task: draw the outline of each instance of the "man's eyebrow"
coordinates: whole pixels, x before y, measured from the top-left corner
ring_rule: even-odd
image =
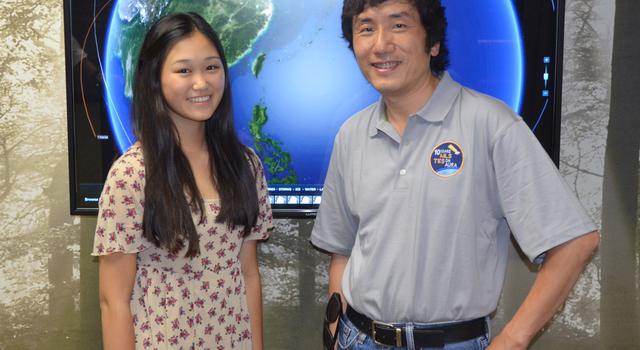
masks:
[[[373,22],[373,19],[369,17],[355,17],[354,20],[354,24],[358,25],[361,24],[365,23],[369,23]]]
[[[405,11],[400,11],[402,12],[392,13],[387,17],[394,19],[401,18],[414,18],[409,13]]]
[[[413,18],[414,18],[409,12],[405,11],[401,11],[399,12],[395,12],[388,15],[387,17],[391,19],[408,18],[412,19]],[[354,24],[356,25],[370,23],[374,20],[370,17],[361,17],[357,16],[355,17],[354,18]]]

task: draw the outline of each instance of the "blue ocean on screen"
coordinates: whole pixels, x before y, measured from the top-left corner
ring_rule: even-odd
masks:
[[[341,37],[340,24],[341,0],[311,1],[287,0],[262,0],[226,1],[226,5],[238,2],[236,7],[228,10],[220,1],[199,2],[202,9],[195,9],[206,18],[208,13],[229,13],[224,29],[215,27],[222,39],[229,59],[236,127],[243,142],[260,150],[270,183],[286,183],[300,185],[323,184],[335,136],[340,126],[349,116],[377,100],[379,96],[362,76],[351,52]],[[519,112],[523,88],[523,57],[521,37],[515,12],[511,0],[445,0],[449,26],[447,42],[451,53],[450,75],[463,84],[501,99],[513,109]],[[130,95],[127,91],[127,83],[136,58],[135,45],[140,45],[144,33],[139,33],[158,17],[168,12],[193,5],[189,0],[120,0],[114,3],[109,22],[105,54],[106,96],[111,125],[119,148],[122,152],[135,141],[130,122]],[[244,37],[225,42],[224,33],[243,33]],[[250,28],[242,27],[249,15],[256,19],[256,25]],[[239,16],[241,4],[248,7],[242,10],[243,21],[238,20],[238,28],[230,27]]]

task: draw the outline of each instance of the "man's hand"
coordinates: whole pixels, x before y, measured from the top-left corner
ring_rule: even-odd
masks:
[[[488,349],[492,350],[503,349],[527,349],[531,341],[540,330],[553,316],[561,307],[573,287],[585,265],[598,245],[599,241],[599,233],[595,231],[579,237],[549,250],[544,263],[529,293],[513,317],[505,326],[501,333],[493,339]]]
[[[492,340],[487,350],[526,350],[528,345],[520,343],[513,339],[503,332],[502,332]]]
[[[336,254],[332,254],[330,263],[329,268],[329,295],[335,292],[339,293],[341,298],[342,310],[343,313],[346,312],[347,305],[346,301],[342,295],[341,284],[342,278],[346,265],[348,261],[349,257]],[[336,323],[330,325],[330,330],[333,335],[337,338],[338,336],[337,331],[339,330],[336,329],[339,322],[334,322]],[[335,349],[338,350],[338,343],[336,340]]]

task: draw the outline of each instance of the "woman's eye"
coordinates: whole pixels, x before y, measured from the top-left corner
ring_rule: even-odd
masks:
[[[177,73],[182,74],[186,74],[190,72],[190,70],[186,68],[180,68],[182,69],[178,69],[177,72]]]
[[[217,65],[210,65],[205,68],[210,71],[211,71],[215,70],[219,68]]]

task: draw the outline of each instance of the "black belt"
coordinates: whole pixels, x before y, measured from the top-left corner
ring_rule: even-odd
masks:
[[[486,323],[484,318],[479,318],[470,321],[448,324],[436,325],[427,329],[422,328],[418,329],[413,328],[413,337],[416,348],[429,347],[437,347],[442,348],[445,344],[465,341],[477,338],[487,333],[486,328]],[[391,347],[407,347],[406,327],[383,323],[371,320],[366,316],[358,312],[348,305],[346,315],[358,329],[371,337],[378,344]]]

